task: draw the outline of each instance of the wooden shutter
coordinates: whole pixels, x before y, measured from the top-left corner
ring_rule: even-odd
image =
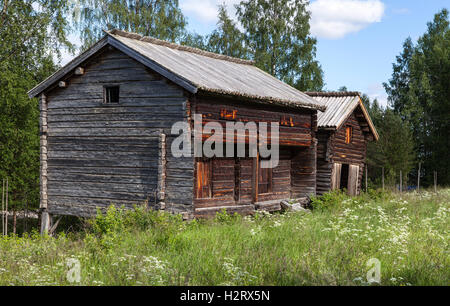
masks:
[[[331,189],[333,190],[338,189],[340,188],[341,180],[341,176],[342,164],[338,163],[334,163],[333,166],[332,174]]]
[[[197,188],[196,193],[196,199],[208,198],[212,198],[212,170],[211,161],[198,161],[196,171],[196,184]]]
[[[353,131],[351,126],[347,126],[346,129],[346,137],[345,141],[348,145],[349,144],[352,142]]]
[[[348,187],[348,191],[349,195],[354,196],[356,196],[358,192],[358,187],[359,171],[360,167],[357,165],[350,165],[349,174]]]
[[[261,163],[264,161],[260,161],[259,165],[258,174],[259,177],[258,182],[258,193],[260,194],[264,194],[271,193],[272,191],[272,168],[261,168]]]

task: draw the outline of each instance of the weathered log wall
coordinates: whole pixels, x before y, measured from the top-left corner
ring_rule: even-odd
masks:
[[[265,122],[269,123],[274,122],[280,123],[280,163],[271,171],[271,190],[267,193],[262,193],[257,190],[255,176],[259,178],[259,173],[254,169],[259,162],[252,158],[216,158],[212,160],[212,197],[204,199],[194,199],[197,216],[215,215],[218,209],[226,208],[231,212],[236,211],[247,213],[257,208],[266,209],[271,202],[279,204],[279,200],[293,198],[302,198],[316,193],[316,147],[315,132],[317,125],[317,112],[308,110],[297,110],[278,108],[255,104],[250,107],[244,102],[226,100],[228,99],[211,100],[211,98],[198,98],[192,101],[194,113],[202,115],[204,125],[210,122],[219,122],[225,130],[227,122]],[[277,209],[271,205],[270,209]]]
[[[361,184],[363,176],[365,164],[367,143],[367,137],[364,132],[358,119],[358,115],[361,116],[361,111],[358,107],[353,114],[346,121],[339,130],[334,133],[326,130],[319,130],[318,137],[319,142],[318,149],[317,167],[318,171],[317,184],[317,194],[323,194],[331,190],[331,184],[333,163],[337,163],[357,165],[360,167],[357,188],[358,194],[361,190]],[[350,144],[345,143],[346,135],[346,127],[352,126],[352,140]]]
[[[181,89],[122,53],[114,50],[109,50],[94,58],[84,66],[85,74],[81,76],[74,76],[66,80],[67,87],[54,89],[48,93],[48,196],[49,212],[55,214],[89,216],[95,213],[96,207],[105,208],[111,204],[130,206],[147,202],[151,207],[163,199],[166,203],[166,208],[181,212],[192,210],[192,203],[189,199],[193,186],[193,162],[182,159],[173,159],[169,153],[161,151],[164,146],[169,148],[173,138],[170,131],[174,122],[187,120],[187,99]],[[103,104],[104,86],[120,85],[120,104]],[[162,134],[168,135],[164,145]],[[163,178],[165,183],[158,179]]]

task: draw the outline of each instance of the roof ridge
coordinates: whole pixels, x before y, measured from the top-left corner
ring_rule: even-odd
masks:
[[[150,43],[157,45],[164,46],[173,49],[192,53],[216,59],[223,60],[235,63],[254,66],[255,62],[251,60],[247,60],[233,57],[216,53],[211,52],[188,46],[182,45],[177,44],[162,40],[153,37],[145,36],[135,33],[125,31],[117,29],[115,29],[108,31],[104,31],[108,34],[112,35],[116,35],[128,38]]]
[[[360,96],[361,94],[360,92],[352,91],[347,91],[343,92],[304,92],[308,95],[312,97],[337,97],[356,96]]]

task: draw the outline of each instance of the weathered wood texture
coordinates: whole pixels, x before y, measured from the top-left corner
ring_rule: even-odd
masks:
[[[359,173],[357,183],[356,194],[360,194],[361,186],[365,164],[368,136],[368,132],[363,132],[362,122],[357,119],[362,116],[361,110],[357,108],[341,127],[340,129],[334,132],[323,130],[318,131],[318,138],[319,142],[318,147],[317,170],[318,168],[317,181],[317,193],[320,195],[332,190],[331,184],[332,176],[333,163],[338,163],[359,166]],[[346,143],[346,127],[352,127],[352,136],[351,143]]]
[[[43,94],[42,94],[39,101],[40,115],[40,207],[42,210],[46,210],[48,206],[48,137],[48,118],[48,108],[47,97]]]
[[[203,117],[203,125],[212,122],[219,122],[225,130],[227,122],[253,122],[257,124],[264,122],[268,124],[268,137],[270,137],[270,123],[274,122],[279,123],[280,130],[279,135],[279,144],[283,146],[302,146],[307,147],[311,145],[313,136],[312,132],[315,128],[314,123],[314,116],[317,111],[285,109],[255,104],[253,108],[239,104],[239,101],[230,101],[226,99],[221,99],[213,100],[210,98],[200,98],[196,100],[194,109],[196,114],[201,114]]]
[[[311,146],[300,151],[293,157],[292,162],[291,171],[292,183],[291,198],[302,198],[317,194],[316,193],[316,177],[317,173],[316,168],[317,143],[316,139]]]
[[[192,162],[172,158],[164,152],[171,143],[172,137],[162,138],[162,134],[170,135],[173,123],[187,119],[186,98],[182,89],[176,86],[119,51],[109,50],[92,59],[84,67],[84,74],[65,80],[68,88],[56,88],[48,93],[48,152],[42,152],[41,159],[48,156],[48,182],[49,210],[51,214],[90,216],[95,213],[97,207],[103,209],[112,204],[128,206],[141,205],[146,202],[151,206],[155,206],[164,199],[167,208],[182,212],[190,209],[189,197],[184,193],[192,193]],[[120,87],[120,104],[103,104],[103,87],[112,85]],[[191,171],[191,180],[184,181],[179,179],[188,176]],[[41,120],[47,112],[41,110]],[[41,143],[46,139],[41,137]],[[181,180],[184,186],[179,186]]]
[[[317,127],[317,116],[315,111],[303,110],[282,109],[255,104],[253,108],[239,104],[239,101],[231,101],[227,99],[221,99],[214,101],[203,98],[198,98],[192,101],[194,114],[201,114],[203,119],[202,125],[212,122],[219,122],[224,129],[228,122],[264,122],[269,123],[277,121],[280,125],[280,161],[278,166],[265,173],[263,179],[261,170],[256,168],[261,162],[254,158],[215,158],[212,162],[212,198],[194,199],[196,215],[213,214],[219,208],[225,208],[241,210],[245,214],[249,208],[279,210],[279,200],[306,196],[315,194],[316,184],[316,148],[315,131]],[[240,142],[237,138],[232,142],[236,143]],[[261,185],[261,180],[265,180],[265,184]],[[260,203],[269,203],[269,205],[260,205]],[[262,185],[266,188],[257,188]]]

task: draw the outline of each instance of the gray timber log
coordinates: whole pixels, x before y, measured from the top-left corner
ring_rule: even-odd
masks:
[[[41,207],[44,212],[43,225],[47,224],[46,213],[57,215],[71,215],[89,217],[95,214],[98,208],[102,210],[113,204],[129,208],[146,203],[153,206],[165,200],[169,211],[185,212],[191,209],[192,201],[189,197],[193,188],[193,162],[187,159],[176,159],[166,156],[166,148],[173,140],[170,136],[172,124],[187,119],[186,106],[187,100],[182,89],[119,51],[111,49],[92,59],[83,66],[85,74],[72,76],[67,82],[67,88],[55,88],[46,94],[49,96],[41,108],[41,198]],[[103,87],[112,85],[120,87],[119,104],[103,104]],[[190,180],[179,179],[190,173]]]

